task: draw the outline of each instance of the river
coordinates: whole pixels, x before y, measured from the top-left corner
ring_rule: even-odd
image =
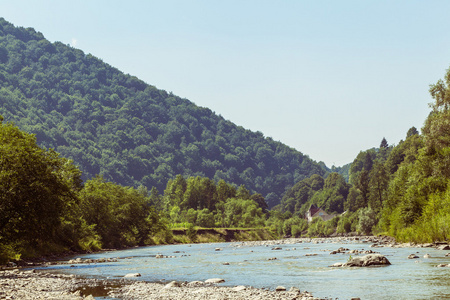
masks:
[[[357,241],[339,241],[327,240],[275,245],[265,245],[261,242],[253,243],[225,243],[154,246],[76,256],[83,259],[120,258],[117,262],[90,264],[57,264],[42,269],[42,271],[57,272],[88,277],[118,279],[129,273],[141,273],[135,280],[167,283],[171,281],[203,281],[210,278],[223,278],[227,286],[245,285],[259,288],[274,289],[281,284],[287,288],[296,287],[303,291],[311,292],[314,296],[347,299],[358,297],[364,299],[450,299],[450,267],[440,268],[436,265],[450,263],[450,257],[445,257],[446,251],[429,248],[398,248],[390,247],[370,248],[370,244]],[[341,247],[351,250],[374,250],[384,255],[391,261],[391,266],[362,268],[334,268],[328,267],[337,262],[346,262],[352,254],[330,254],[331,250],[336,250]],[[414,253],[420,258],[408,259],[408,255]],[[430,254],[431,258],[424,258],[424,254]],[[277,246],[282,250],[272,250]],[[156,258],[161,254],[166,258]],[[317,254],[312,257],[305,254]]]

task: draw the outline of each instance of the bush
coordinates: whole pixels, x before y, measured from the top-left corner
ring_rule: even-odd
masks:
[[[368,235],[372,233],[372,229],[377,222],[375,213],[370,207],[366,207],[359,210],[358,217],[359,217],[358,228],[358,232]]]

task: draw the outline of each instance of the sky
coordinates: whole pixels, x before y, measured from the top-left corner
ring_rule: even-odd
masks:
[[[413,126],[420,130],[430,110],[428,104],[432,102],[428,90],[430,85],[443,78],[450,65],[450,1],[343,0],[339,1],[263,0],[178,0],[152,1],[80,0],[76,1],[46,0],[0,0],[0,16],[17,26],[34,28],[52,42],[59,41],[93,55],[124,72],[138,77],[147,83],[208,108],[236,124],[291,146],[317,161],[323,161],[328,166],[340,166],[352,162],[359,152],[379,146],[384,136],[392,146],[406,137],[406,132]]]

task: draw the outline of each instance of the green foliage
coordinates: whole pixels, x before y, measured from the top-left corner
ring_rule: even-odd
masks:
[[[186,227],[186,234],[188,238],[189,238],[191,242],[195,242],[197,238],[197,231],[192,223],[188,223]]]
[[[388,185],[386,204],[382,212],[378,229],[387,233],[403,241],[430,242],[437,240],[450,240],[448,222],[450,218],[450,212],[448,208],[448,188],[450,180],[450,174],[448,166],[450,159],[450,114],[449,110],[450,96],[449,88],[450,78],[450,70],[448,70],[444,81],[440,80],[430,87],[430,93],[435,101],[431,106],[433,110],[428,117],[422,130],[424,136],[419,136],[416,129],[412,128],[408,131],[406,141],[399,144],[388,159],[390,170],[393,175]]]
[[[340,218],[338,223],[337,225],[336,232],[339,233],[343,234],[348,233],[352,231],[352,224],[351,220],[347,217],[344,217]]]
[[[308,229],[308,233],[307,233],[309,237],[321,237],[330,236],[334,232],[336,228],[335,224],[336,222],[332,220],[327,221],[323,221],[321,218],[317,217],[313,219],[309,225]]]
[[[286,236],[298,236],[309,227],[308,226],[306,219],[302,219],[296,216],[295,216],[288,219],[283,222],[283,234]]]
[[[312,204],[313,204],[321,208],[330,213],[342,213],[344,209],[344,204],[349,192],[349,186],[346,182],[343,176],[337,173],[330,173],[325,179],[318,175],[314,175],[295,184],[291,189],[287,191],[281,202],[282,208],[285,211],[289,211],[293,213],[298,213],[303,216]]]
[[[234,198],[230,198],[225,204],[224,211],[224,221],[226,227],[249,228],[255,228],[264,226],[265,218],[261,208],[259,207],[257,203],[250,199],[246,200]]]
[[[77,249],[83,249],[98,248],[94,245],[98,242],[96,234],[79,216],[78,204],[79,202],[77,194],[81,188],[80,171],[73,165],[71,161],[60,157],[56,152],[38,147],[34,136],[21,131],[13,124],[0,122],[0,243],[2,247],[0,255],[4,257],[14,257],[23,254],[43,251],[47,248],[59,244],[65,247]]]
[[[0,112],[6,120],[15,122],[22,130],[36,134],[38,144],[45,148],[53,148],[63,156],[74,160],[83,173],[83,179],[87,180],[100,173],[105,180],[125,186],[156,188],[162,193],[168,181],[178,174],[188,177],[206,177],[217,182],[222,179],[238,186],[244,184],[251,193],[258,192],[268,200],[268,208],[278,204],[287,187],[314,174],[325,175],[325,169],[298,151],[264,136],[261,132],[252,132],[234,124],[206,108],[199,107],[189,101],[145,83],[137,78],[123,73],[93,56],[59,42],[51,43],[34,30],[15,27],[0,17],[0,25],[3,29],[0,35]],[[173,203],[171,205],[192,206],[196,199],[190,198],[188,202]]]
[[[89,225],[95,225],[95,228],[100,237],[104,247],[111,248],[116,248],[126,246],[144,245],[148,242],[149,236],[165,228],[164,225],[160,223],[158,215],[150,205],[149,198],[144,194],[133,188],[125,187],[105,181],[102,177],[96,177],[85,182],[85,187],[80,193],[81,205],[83,216]]]
[[[372,229],[376,224],[377,223],[376,216],[375,212],[370,208],[372,207],[367,207],[359,210],[359,218],[358,229],[357,227],[358,232],[368,235],[372,233]]]

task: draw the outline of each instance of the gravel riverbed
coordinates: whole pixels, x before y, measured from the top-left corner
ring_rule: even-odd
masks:
[[[242,286],[230,287],[225,287],[198,281],[189,283],[180,283],[172,282],[166,285],[155,283],[130,281],[124,279],[116,281],[78,278],[72,275],[55,274],[39,272],[33,270],[25,271],[17,269],[0,271],[0,299],[31,299],[78,300],[83,299],[94,300],[94,296],[100,296],[99,294],[90,294],[91,291],[99,288],[105,292],[101,296],[107,296],[119,299],[171,299],[175,300],[182,299],[226,299],[230,300],[239,299],[286,299],[311,300],[320,299],[313,297],[310,293],[293,288],[284,291],[281,286],[279,291],[273,291]]]

